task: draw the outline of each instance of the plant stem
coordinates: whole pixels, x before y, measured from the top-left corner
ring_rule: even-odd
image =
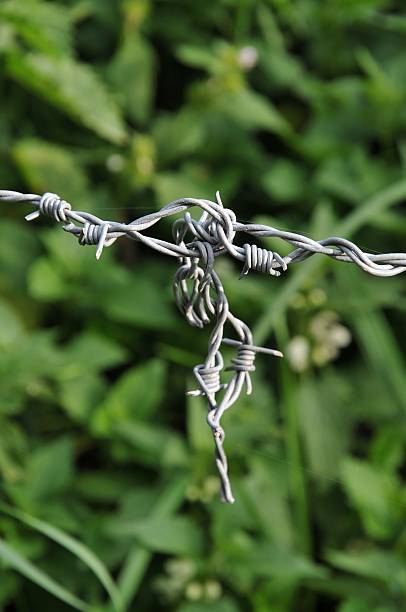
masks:
[[[305,476],[300,439],[296,389],[294,378],[285,360],[281,360],[282,403],[284,410],[283,417],[285,421],[285,439],[287,462],[289,473],[289,483],[294,505],[293,512],[300,551],[311,557],[312,549],[310,523],[307,498]],[[278,342],[282,345],[286,345],[288,337],[288,331],[285,317],[281,316],[279,319],[276,333]]]

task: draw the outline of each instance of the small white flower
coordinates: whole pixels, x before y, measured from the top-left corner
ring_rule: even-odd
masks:
[[[122,155],[118,154],[112,154],[107,158],[106,162],[106,166],[109,171],[113,173],[118,173],[122,171],[124,167],[124,159]]]
[[[316,345],[312,352],[312,359],[314,363],[318,366],[322,366],[333,360],[337,357],[339,352],[336,347],[327,343],[323,343],[325,344],[320,344]]]
[[[202,598],[203,594],[203,588],[201,584],[199,582],[193,581],[188,584],[186,588],[185,593],[186,598],[192,601],[196,601]]]
[[[308,298],[312,305],[319,306],[325,303],[327,299],[326,293],[325,293],[323,289],[319,288],[315,288],[310,291]]]
[[[348,346],[351,342],[352,337],[350,332],[348,328],[340,324],[336,324],[330,329],[329,334],[329,340],[338,347],[341,348]]]
[[[212,601],[216,600],[220,598],[222,593],[222,589],[221,585],[218,581],[212,580],[207,580],[205,584],[205,594],[207,599]]]
[[[304,371],[307,367],[309,363],[310,348],[310,344],[307,338],[303,336],[296,336],[291,339],[288,345],[287,350],[287,356],[291,366],[294,371],[300,372]]]
[[[312,336],[318,341],[323,342],[327,340],[328,333],[332,326],[337,322],[338,316],[334,311],[325,310],[315,315],[310,322],[309,326],[309,330]]]
[[[195,572],[195,568],[194,564],[191,560],[187,559],[179,558],[173,558],[169,559],[165,565],[165,569],[168,574],[172,576],[175,576],[183,581],[189,580]]]
[[[238,59],[240,67],[244,70],[250,70],[256,65],[258,58],[258,53],[255,47],[251,46],[246,46],[241,48],[238,54]]]

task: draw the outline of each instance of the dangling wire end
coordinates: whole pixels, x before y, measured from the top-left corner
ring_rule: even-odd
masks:
[[[40,218],[40,212],[37,210],[30,213],[25,216],[25,220],[29,222],[38,218],[39,216]]]

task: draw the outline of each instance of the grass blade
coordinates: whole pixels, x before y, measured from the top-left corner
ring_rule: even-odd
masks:
[[[57,543],[73,554],[83,562],[95,575],[104,587],[110,598],[116,612],[121,612],[123,606],[120,594],[109,573],[102,561],[86,546],[58,528],[51,525],[26,513],[2,503],[0,503],[0,510],[6,514],[13,517]]]
[[[297,394],[292,374],[284,359],[279,363],[282,388],[282,400],[285,423],[285,443],[290,487],[294,504],[293,510],[296,524],[296,531],[301,552],[307,556],[311,556],[312,545],[307,494],[306,480],[299,428]],[[276,336],[279,344],[286,344],[288,335],[286,320],[280,317]]]
[[[359,314],[353,315],[353,322],[357,335],[368,358],[377,376],[383,376],[389,385],[390,389],[397,401],[398,406],[403,413],[406,411],[406,369],[404,359],[394,336],[392,330],[385,317],[380,312],[368,311],[367,316],[364,314]]]
[[[90,610],[89,605],[68,591],[47,574],[38,568],[28,560],[24,558],[4,541],[0,539],[0,557],[8,565],[14,568],[18,572],[62,601],[76,609],[82,611]]]

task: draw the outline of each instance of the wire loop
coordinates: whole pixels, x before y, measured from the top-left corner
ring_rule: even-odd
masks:
[[[216,352],[213,365],[201,364],[195,366],[194,371],[195,376],[200,386],[200,389],[188,392],[188,395],[205,395],[208,399],[211,405],[215,405],[215,394],[222,389],[226,385],[222,385],[220,379],[220,375],[224,365],[223,359],[221,353]]]
[[[67,222],[66,212],[71,211],[71,205],[54,193],[46,192],[40,199],[38,205],[38,210],[31,213],[25,217],[28,222],[40,216],[40,214],[51,216],[58,222]]]
[[[276,276],[280,276],[281,272],[274,267],[276,266],[281,267],[284,272],[287,268],[287,264],[283,258],[278,253],[259,247],[255,244],[250,244],[246,243],[243,245],[245,261],[241,276],[246,276],[251,269],[261,272]]]

